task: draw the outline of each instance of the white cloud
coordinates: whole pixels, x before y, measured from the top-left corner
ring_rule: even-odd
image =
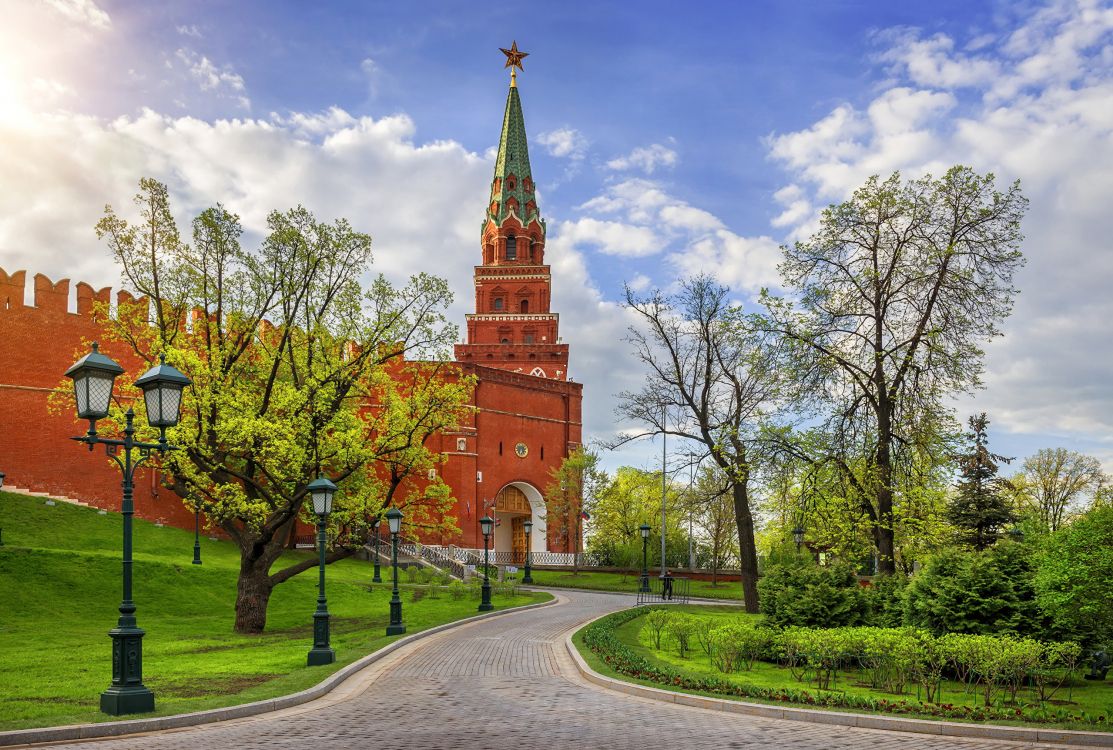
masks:
[[[631,257],[642,257],[658,253],[662,248],[663,242],[650,228],[632,225],[619,222],[599,220],[592,218],[583,218],[578,220],[561,222],[559,228],[559,236],[561,240],[575,247],[586,245],[596,246],[603,254]]]
[[[268,211],[303,204],[322,218],[348,217],[357,228],[373,235],[374,270],[398,281],[413,273],[432,270],[448,279],[456,295],[448,317],[462,327],[465,312],[472,312],[472,273],[481,253],[475,229],[484,212],[494,154],[475,155],[454,141],[415,142],[416,126],[405,114],[375,119],[334,108],[320,113],[295,113],[280,117],[207,121],[148,112],[109,121],[76,114],[39,115],[24,125],[0,124],[0,238],[0,267],[87,282],[96,288],[119,284],[119,273],[106,247],[97,241],[92,229],[108,202],[128,216],[140,176],[152,176],[168,183],[180,231],[188,241],[189,219],[218,200],[242,217],[249,245],[260,240]],[[606,435],[613,431],[613,393],[637,386],[637,371],[615,367],[615,344],[627,329],[627,313],[601,296],[573,239],[587,224],[570,231],[552,231],[546,256],[553,273],[553,310],[560,313],[561,336],[572,345],[570,376],[586,384],[583,414],[587,436]],[[428,232],[428,217],[437,216],[437,232]]]
[[[176,30],[181,36],[187,36],[199,39],[203,36],[197,25],[177,25]]]
[[[185,48],[179,48],[175,55],[185,64],[190,74],[198,83],[201,89],[207,91],[212,91],[222,96],[232,96],[245,109],[250,109],[250,100],[245,93],[245,86],[243,78],[227,65],[219,67],[208,58],[192,50]]]
[[[546,148],[547,152],[554,157],[571,159],[575,161],[582,160],[585,156],[588,145],[588,141],[581,132],[574,128],[563,127],[555,130],[541,133],[536,137],[536,141]]]
[[[370,96],[374,98],[378,96],[384,74],[382,67],[373,59],[368,57],[361,61],[360,68],[366,79]]]
[[[626,281],[626,286],[635,292],[643,292],[651,287],[652,281],[647,275],[639,273],[636,274],[630,279]]]
[[[678,157],[676,151],[661,144],[652,144],[647,147],[638,147],[632,150],[628,155],[616,158],[606,162],[606,168],[617,171],[624,171],[632,169],[639,169],[647,174],[651,174],[659,167],[671,167],[676,164]]]
[[[1108,387],[1108,373],[1113,370],[1113,294],[1113,253],[1106,251],[1113,224],[1107,201],[1113,187],[1113,8],[1093,0],[1062,1],[1031,11],[1016,28],[991,39],[980,37],[965,45],[944,35],[923,36],[907,28],[878,37],[889,46],[880,55],[896,78],[861,111],[845,103],[807,129],[773,136],[767,141],[771,158],[786,168],[793,182],[773,196],[786,209],[772,221],[799,236],[815,227],[815,206],[843,199],[870,175],[900,170],[907,176],[941,172],[957,162],[997,174],[999,187],[1018,178],[1032,205],[1023,225],[1028,264],[1015,281],[1021,290],[1013,315],[1005,324],[1006,337],[988,345],[986,390],[959,402],[963,411],[987,410],[1005,432],[1028,434],[1113,435],[1113,392]]]
[[[46,0],[47,4],[58,11],[69,20],[84,25],[100,30],[108,30],[111,26],[111,20],[109,15],[92,0]]]
[[[782,258],[778,243],[767,236],[755,237],[743,237],[724,228],[702,237],[683,248],[669,254],[666,259],[682,276],[708,274],[735,291],[757,292],[763,287],[776,285],[778,280],[777,265]]]

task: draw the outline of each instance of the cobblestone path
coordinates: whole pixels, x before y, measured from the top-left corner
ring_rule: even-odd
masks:
[[[1025,747],[1022,743],[937,737],[732,715],[627,696],[586,683],[579,676],[565,650],[564,635],[595,615],[629,606],[629,597],[564,591],[561,604],[482,621],[421,640],[360,672],[326,697],[295,708],[251,718],[146,735],[50,746],[91,750],[182,750],[291,749],[360,750],[376,748],[427,750],[596,749],[619,750],[753,748],[908,750],[927,750]]]

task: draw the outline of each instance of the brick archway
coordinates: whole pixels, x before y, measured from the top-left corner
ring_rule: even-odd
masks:
[[[547,551],[547,537],[546,514],[544,499],[540,491],[528,482],[516,481],[507,484],[497,494],[493,508],[501,526],[496,528],[494,550],[501,552],[513,552],[515,546],[513,537],[515,528],[523,519],[530,518],[533,522],[532,533],[527,541],[529,550],[534,552]]]

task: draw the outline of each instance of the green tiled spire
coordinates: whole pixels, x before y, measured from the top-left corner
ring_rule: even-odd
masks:
[[[512,81],[507,100],[494,173],[494,179],[499,185],[498,193],[492,191],[492,203],[488,209],[488,218],[500,225],[509,213],[508,201],[511,197],[516,200],[518,207],[516,213],[525,225],[539,215],[536,207],[527,209],[528,204],[535,201],[534,189],[528,153],[528,146],[523,114],[517,86]],[[492,210],[496,200],[498,210]],[[510,189],[511,181],[511,177],[514,189]]]

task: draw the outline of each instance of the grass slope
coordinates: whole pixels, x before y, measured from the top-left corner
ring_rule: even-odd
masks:
[[[193,534],[137,520],[134,535],[135,556],[134,591],[139,625],[148,632],[144,640],[144,683],[156,693],[156,716],[244,703],[290,693],[312,686],[339,668],[397,639],[385,637],[390,596],[389,569],[383,569],[388,582],[370,587],[371,565],[350,559],[329,566],[327,588],[336,664],[308,669],[304,661],[312,643],[312,613],[316,605],[316,569],[277,586],[271,600],[266,632],[255,637],[232,633],[239,554],[234,545],[202,538],[202,566],[192,566]],[[4,544],[0,556],[0,730],[111,720],[99,711],[99,694],[111,680],[109,629],[115,625],[121,592],[121,516],[61,503],[47,507],[42,499],[0,492],[0,519]],[[415,604],[404,586],[403,613],[409,633],[477,614],[475,599],[425,598]],[[494,599],[498,609],[549,599],[541,593]],[[310,553],[296,552],[279,561],[277,568]]]

